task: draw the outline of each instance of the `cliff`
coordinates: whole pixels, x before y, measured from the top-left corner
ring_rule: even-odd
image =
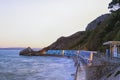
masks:
[[[77,44],[75,43],[77,42],[81,39],[84,34],[84,31],[80,31],[70,36],[66,37],[61,37],[55,42],[49,46],[49,49],[65,49],[66,50],[71,48],[73,44]]]
[[[102,50],[102,51],[104,50],[103,43],[107,41],[117,40],[118,42],[120,39],[120,11],[115,12],[110,14],[105,14],[97,18],[87,25],[89,26],[86,27],[86,31],[80,31],[70,36],[66,37],[60,37],[57,41],[53,43],[49,46],[48,45],[48,49],[76,49],[74,50],[78,49],[91,50]]]
[[[105,19],[109,17],[111,15],[109,14],[105,14],[103,15],[102,15],[97,18],[91,22],[87,25],[86,30],[93,30],[99,25],[105,21]]]

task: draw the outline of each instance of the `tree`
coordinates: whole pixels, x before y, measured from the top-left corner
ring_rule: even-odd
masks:
[[[112,0],[109,4],[108,8],[110,9],[110,12],[112,12],[113,21],[111,23],[118,21],[120,21],[120,0]]]
[[[108,7],[112,13],[113,12],[116,11],[120,9],[120,0],[112,0],[112,2],[110,2]]]

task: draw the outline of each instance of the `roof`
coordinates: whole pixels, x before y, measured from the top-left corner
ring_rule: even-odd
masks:
[[[104,45],[120,45],[120,41],[109,41],[104,43],[102,44]]]

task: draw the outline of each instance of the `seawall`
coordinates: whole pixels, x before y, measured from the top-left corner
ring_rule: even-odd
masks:
[[[91,65],[87,64],[85,64],[83,59],[77,56],[78,57],[74,58],[75,63],[76,67],[75,80],[120,80],[120,63],[120,59],[112,58],[112,59],[104,57],[105,56],[99,56],[96,54],[95,56],[94,54],[93,60]],[[115,79],[115,74],[118,74],[116,77]],[[114,73],[114,78],[113,76]],[[84,67],[84,71],[83,69]],[[117,79],[118,77],[119,79]],[[84,75],[81,75],[82,74]]]

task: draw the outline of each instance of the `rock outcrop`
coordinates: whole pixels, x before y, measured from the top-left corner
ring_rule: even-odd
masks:
[[[36,51],[33,50],[29,47],[25,49],[21,51],[20,51],[19,55],[28,56],[50,56],[63,57],[62,55],[52,54],[46,54],[46,52],[47,52],[49,48],[47,47],[43,48],[42,50]]]
[[[103,15],[102,15],[97,18],[91,22],[87,25],[86,30],[93,30],[99,25],[103,22],[106,21],[104,20],[110,16],[110,14],[105,14]]]
[[[21,51],[20,50],[20,55],[31,56],[36,56],[37,55],[37,51],[34,51],[29,47],[25,49]]]

